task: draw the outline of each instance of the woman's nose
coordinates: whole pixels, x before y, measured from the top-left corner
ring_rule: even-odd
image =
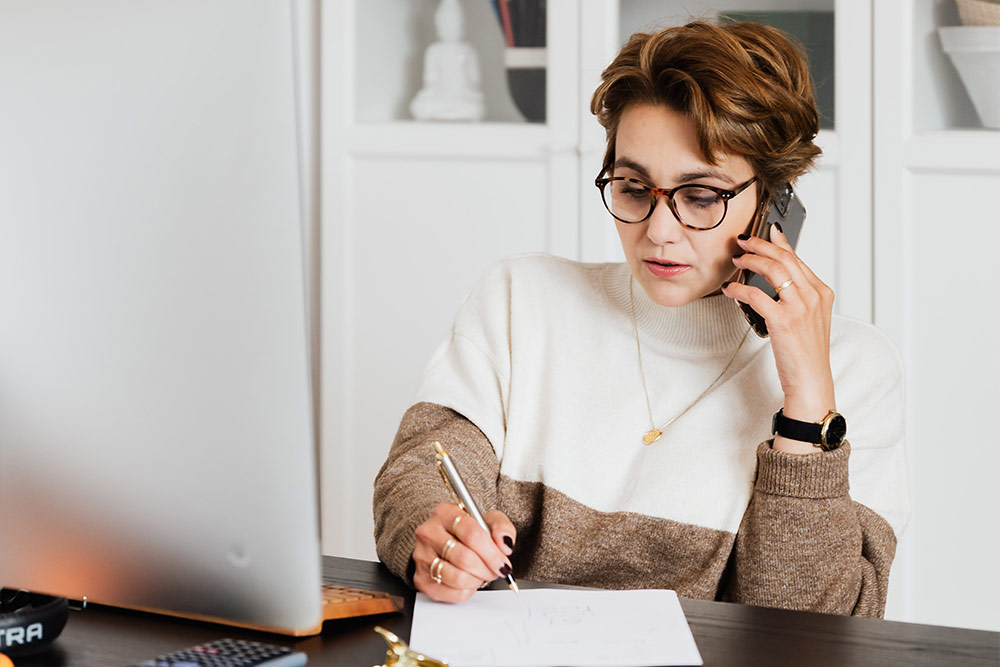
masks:
[[[652,213],[647,221],[647,236],[654,244],[659,245],[675,242],[683,232],[681,225],[674,215],[664,196],[658,196]]]

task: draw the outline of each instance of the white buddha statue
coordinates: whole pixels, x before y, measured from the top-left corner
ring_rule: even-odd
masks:
[[[480,89],[480,77],[478,57],[473,47],[464,40],[464,17],[458,0],[441,0],[434,16],[438,39],[427,48],[424,61],[423,87],[411,102],[410,109],[415,119],[422,120],[481,120],[484,115],[483,95]]]

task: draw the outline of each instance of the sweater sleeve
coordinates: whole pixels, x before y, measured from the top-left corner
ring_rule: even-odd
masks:
[[[837,394],[837,407],[849,422],[849,441],[835,451],[796,455],[773,450],[771,440],[757,445],[757,464],[752,496],[739,526],[726,577],[719,593],[725,599],[756,605],[871,617],[884,616],[889,577],[897,542],[910,514],[904,442],[904,377],[902,361],[889,338],[869,324],[837,317],[831,331],[831,362]]]
[[[741,603],[849,615],[880,617],[884,614],[889,572],[896,548],[896,536],[888,522],[872,509],[852,500],[848,492],[848,463],[852,448],[847,442],[835,451],[796,455],[773,450],[768,440],[757,447],[758,467],[753,496],[740,525],[722,598]]]
[[[412,585],[411,557],[414,549],[416,528],[427,519],[438,504],[455,502],[437,470],[432,442],[440,441],[454,461],[471,493],[484,513],[497,508],[497,483],[499,475],[499,463],[490,442],[474,424],[453,410],[436,404],[423,402],[415,404],[404,415],[386,461],[377,475],[374,485],[373,507],[377,554],[390,570]]]

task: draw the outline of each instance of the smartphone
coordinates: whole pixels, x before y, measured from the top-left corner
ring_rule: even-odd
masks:
[[[749,234],[770,241],[770,232],[773,223],[779,223],[784,234],[790,245],[795,248],[805,219],[806,211],[789,182],[777,188],[769,200],[765,202],[755,219]],[[737,282],[757,287],[777,301],[778,296],[776,291],[764,277],[745,269],[738,271]],[[738,301],[740,308],[756,334],[763,338],[768,336],[766,320],[747,304]]]

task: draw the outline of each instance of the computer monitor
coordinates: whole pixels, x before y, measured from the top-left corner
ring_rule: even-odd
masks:
[[[321,619],[321,571],[310,367],[302,181],[301,72],[297,62],[295,2],[130,3],[41,0],[5,6],[0,23],[0,445],[0,585],[90,601],[294,631],[318,627]]]

